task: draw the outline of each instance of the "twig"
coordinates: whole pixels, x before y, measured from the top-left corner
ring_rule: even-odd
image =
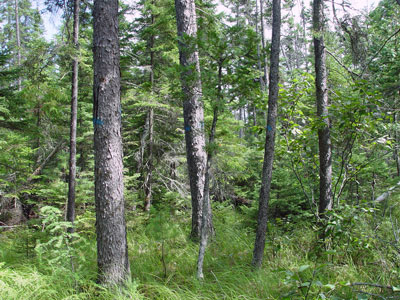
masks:
[[[369,286],[381,288],[385,288],[388,289],[393,290],[393,286],[388,285],[384,285],[373,283],[353,282],[355,283],[351,283],[350,286]]]

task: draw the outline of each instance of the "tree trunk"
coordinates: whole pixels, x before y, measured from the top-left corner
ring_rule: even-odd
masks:
[[[330,121],[328,115],[328,95],[327,82],[326,59],[326,53],[324,44],[323,11],[323,0],[314,0],[313,5],[313,19],[314,45],[316,82],[316,93],[317,115],[321,123],[318,130],[319,148],[320,174],[319,215],[323,215],[326,210],[332,210],[332,153],[330,135]]]
[[[399,177],[400,177],[400,165],[399,150],[400,140],[398,132],[396,128],[395,127],[394,134],[394,139],[395,143],[394,144],[394,153],[393,153],[397,171],[396,175]],[[398,120],[397,119],[397,114],[396,111],[393,115],[393,122],[396,126]]]
[[[260,0],[260,14],[261,30],[261,34],[262,40],[261,38],[262,44],[262,55],[264,58],[264,77],[263,75],[264,83],[264,89],[267,87],[268,83],[268,73],[267,68],[268,64],[266,55],[265,54],[266,48],[265,33],[264,14],[263,0]]]
[[[153,147],[154,125],[154,111],[153,107],[150,107],[148,113],[148,122],[149,136],[148,153],[147,174],[145,178],[144,184],[145,200],[144,210],[149,211],[151,206],[152,196],[152,184],[153,162]],[[153,33],[150,38],[149,49],[150,47],[150,66],[151,64],[150,76],[151,94],[153,97],[154,93],[154,52],[153,50],[155,37]],[[151,13],[151,24],[153,25],[155,21],[154,13]],[[151,5],[155,5],[154,0]]]
[[[152,196],[152,184],[153,162],[153,146],[154,124],[154,112],[153,108],[150,108],[148,114],[149,137],[148,152],[149,158],[148,156],[147,169],[147,174],[145,178],[144,186],[145,196],[145,206],[144,210],[149,211],[151,206]]]
[[[280,0],[273,0],[273,10],[272,39],[270,65],[270,74],[269,95],[266,137],[262,178],[262,183],[260,191],[259,203],[258,220],[255,243],[252,262],[253,266],[257,268],[261,267],[265,244],[268,215],[268,207],[270,196],[272,173],[274,154],[275,140],[276,124],[279,88],[279,63],[280,41],[281,19],[281,5]]]
[[[70,147],[69,170],[69,182],[68,199],[66,219],[72,224],[68,231],[73,232],[74,230],[73,225],[75,218],[75,196],[76,174],[76,144],[77,122],[77,114],[78,92],[78,68],[79,32],[79,12],[80,0],[74,0],[73,27],[73,44],[76,52],[73,59],[72,64],[72,76],[71,109],[70,132]]]
[[[200,74],[200,67],[196,42],[197,30],[195,6],[194,0],[175,0],[176,17],[177,21],[178,42],[180,58],[180,64],[182,68],[181,77],[181,81],[184,99],[183,100],[184,124],[185,135],[188,167],[192,202],[192,229],[191,234],[192,238],[197,239],[200,237],[200,231],[202,216],[202,210],[205,176],[206,158],[204,128],[204,119],[203,106],[201,101],[202,93]]]
[[[94,79],[93,93],[94,97],[93,119],[94,127],[95,190],[96,222],[99,282],[105,285],[121,284],[130,277],[130,270],[128,257],[124,208],[123,161],[121,130],[120,77],[120,58],[118,32],[118,0],[94,0],[93,18],[94,22],[93,33]]]
[[[16,29],[16,33],[17,51],[17,62],[19,68],[21,65],[21,48],[20,33],[19,14],[19,4],[18,0],[15,0],[15,15]],[[21,76],[18,76],[18,91],[21,91]]]
[[[212,125],[209,138],[209,149],[207,155],[207,162],[205,176],[204,194],[203,211],[201,229],[201,235],[199,251],[197,266],[197,279],[204,279],[203,271],[203,267],[205,251],[210,233],[213,234],[213,228],[208,228],[207,226],[212,223],[212,213],[210,203],[209,193],[210,171],[214,154],[214,143],[215,139],[216,127],[218,119],[218,110],[219,106],[222,101],[222,65],[223,61],[220,61],[218,68],[218,85],[217,89],[218,95],[218,101],[214,108]]]

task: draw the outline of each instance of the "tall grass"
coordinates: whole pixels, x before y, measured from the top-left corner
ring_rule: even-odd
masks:
[[[229,206],[214,207],[214,223],[217,234],[207,250],[204,267],[205,279],[199,282],[195,277],[195,270],[198,246],[188,238],[190,221],[188,212],[178,214],[167,210],[160,210],[147,214],[131,211],[127,218],[129,251],[133,278],[123,289],[107,290],[96,284],[96,252],[93,217],[88,212],[78,225],[79,237],[73,245],[62,245],[57,247],[50,243],[38,252],[37,244],[46,245],[50,238],[37,227],[27,227],[3,233],[0,237],[0,300],[23,299],[35,300],[60,299],[180,299],[184,300],[225,299],[249,300],[262,299],[375,299],[373,295],[387,296],[396,299],[398,293],[380,288],[365,286],[350,286],[355,282],[400,286],[399,275],[399,257],[394,248],[375,238],[377,232],[366,226],[372,219],[372,214],[367,215],[352,227],[351,236],[332,234],[332,246],[322,250],[311,222],[282,223],[270,225],[263,266],[260,270],[253,270],[251,264],[254,235],[254,210],[238,211]],[[389,241],[392,228],[386,218],[380,224],[381,235]],[[70,259],[56,260],[54,256],[67,257],[73,255],[72,265]]]

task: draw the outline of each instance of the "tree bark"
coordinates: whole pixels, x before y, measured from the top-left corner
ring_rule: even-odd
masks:
[[[395,140],[394,150],[393,154],[396,165],[397,172],[397,176],[400,177],[400,165],[399,150],[400,141],[399,134],[396,128],[395,127],[394,134],[394,142]],[[396,111],[393,115],[393,122],[396,126],[398,120],[397,119],[397,113]]]
[[[18,0],[15,0],[15,15],[16,29],[16,33],[17,51],[17,62],[19,68],[21,65],[21,48],[20,33],[19,14],[19,4]],[[18,91],[21,91],[21,84],[22,86],[21,80],[21,76],[18,76]]]
[[[148,113],[148,120],[149,136],[148,153],[147,172],[144,183],[145,201],[144,210],[149,211],[151,206],[152,196],[152,184],[153,162],[153,147],[154,125],[154,111],[153,107],[150,107]],[[153,51],[155,37],[153,33],[150,38],[149,49],[150,47],[150,64],[151,66],[150,75],[151,95],[155,94],[154,93],[154,49]],[[153,12],[151,14],[151,25],[154,25],[155,19]],[[151,5],[155,5],[154,0]]]
[[[222,101],[222,66],[223,60],[220,60],[218,67],[218,85],[217,90],[218,96],[218,101],[215,105],[213,113],[213,119],[209,139],[209,147],[207,155],[207,162],[205,176],[204,195],[202,220],[201,235],[198,258],[197,267],[197,279],[204,279],[203,271],[203,267],[205,251],[210,233],[213,234],[213,228],[207,228],[208,224],[212,224],[212,214],[210,204],[209,193],[210,171],[214,154],[214,143],[215,139],[216,127],[218,119],[218,112],[219,106]]]
[[[326,54],[323,33],[324,35],[323,4],[323,0],[314,0],[313,5],[313,20],[314,42],[315,68],[316,78],[315,82],[316,86],[316,95],[317,115],[321,123],[318,127],[319,151],[319,155],[320,169],[319,173],[320,177],[319,214],[321,216],[323,216],[324,212],[332,209],[332,154],[330,134],[330,122],[328,114],[328,108],[329,104],[328,99],[327,78],[326,61]]]
[[[94,84],[93,88],[94,102],[93,112],[94,136],[95,184],[96,221],[99,282],[104,285],[120,284],[130,277],[130,271],[127,248],[126,227],[124,213],[123,157],[121,131],[120,75],[120,58],[118,32],[118,0],[95,0],[93,12],[93,46],[94,68]]]
[[[68,198],[66,220],[71,222],[72,226],[68,229],[69,233],[74,231],[73,225],[75,218],[75,202],[76,170],[76,145],[77,123],[77,114],[78,92],[78,70],[79,64],[78,60],[79,40],[79,12],[80,0],[74,0],[73,25],[73,44],[76,52],[73,59],[72,64],[72,80],[71,103],[70,135],[70,147],[69,170],[69,182]]]
[[[272,39],[270,63],[270,76],[269,93],[268,110],[265,147],[263,168],[262,175],[262,183],[260,191],[259,204],[258,219],[252,265],[257,268],[261,267],[265,245],[268,216],[268,207],[270,196],[272,174],[274,155],[276,124],[279,89],[279,65],[280,43],[281,17],[281,4],[280,0],[273,0],[273,16]]]
[[[153,108],[150,108],[148,112],[149,132],[148,156],[147,169],[147,173],[145,179],[144,185],[145,197],[145,211],[149,211],[151,206],[152,198],[152,184],[153,162],[153,147],[154,125],[154,112]]]
[[[192,204],[192,229],[191,234],[192,238],[197,239],[200,237],[200,231],[202,216],[202,209],[205,178],[206,156],[204,130],[204,118],[203,105],[201,101],[202,93],[200,74],[200,69],[197,46],[196,44],[197,28],[195,6],[194,0],[175,0],[179,52],[180,56],[180,64],[182,68],[181,75],[181,83],[184,97],[183,102],[184,124],[187,158],[191,192]],[[211,223],[209,228],[212,228]]]
[[[264,3],[263,0],[260,0],[260,16],[261,30],[262,52],[263,54],[262,55],[264,58],[264,73],[263,77],[264,83],[264,90],[265,90],[268,84],[268,73],[267,69],[268,64],[266,55],[265,54],[266,48],[265,33],[264,14],[264,6],[263,8]]]

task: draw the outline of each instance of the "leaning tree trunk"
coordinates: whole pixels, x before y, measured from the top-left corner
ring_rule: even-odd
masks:
[[[93,32],[94,80],[93,92],[94,96],[93,121],[94,125],[95,188],[96,222],[99,280],[104,285],[120,284],[130,276],[130,270],[128,257],[124,208],[123,161],[121,130],[120,76],[120,58],[118,34],[118,0],[95,0],[93,12],[94,23]]]
[[[270,197],[272,172],[274,156],[275,138],[279,88],[279,63],[280,41],[281,19],[281,5],[280,0],[273,0],[273,10],[272,39],[270,65],[270,76],[269,93],[268,110],[265,147],[263,168],[262,175],[262,183],[260,191],[259,203],[258,220],[255,243],[252,262],[253,266],[257,268],[261,267],[265,244],[268,216],[268,206]]]
[[[197,239],[200,237],[200,230],[201,226],[203,197],[205,178],[206,156],[204,130],[204,119],[203,106],[201,101],[202,93],[198,52],[196,43],[197,29],[195,6],[194,0],[175,0],[179,52],[180,56],[180,64],[182,68],[181,77],[181,81],[184,99],[183,100],[184,124],[187,158],[191,192],[192,204],[192,226],[191,237]],[[209,224],[208,228],[212,228],[212,224]]]
[[[332,153],[330,135],[330,121],[328,115],[328,96],[327,81],[326,58],[326,53],[324,44],[323,5],[323,0],[314,0],[313,5],[313,20],[314,42],[315,66],[316,80],[315,78],[316,91],[317,115],[321,123],[318,127],[319,151],[319,155],[320,169],[319,173],[320,177],[319,214],[321,217],[328,210],[332,210]]]
[[[77,113],[78,91],[78,66],[79,34],[79,10],[80,0],[74,0],[74,10],[73,17],[74,15],[73,28],[73,44],[76,52],[73,58],[72,67],[72,82],[71,109],[70,132],[70,148],[69,171],[69,182],[68,199],[66,219],[73,225],[69,228],[69,233],[74,231],[73,224],[75,219],[75,196],[76,174],[76,144],[77,122]]]

